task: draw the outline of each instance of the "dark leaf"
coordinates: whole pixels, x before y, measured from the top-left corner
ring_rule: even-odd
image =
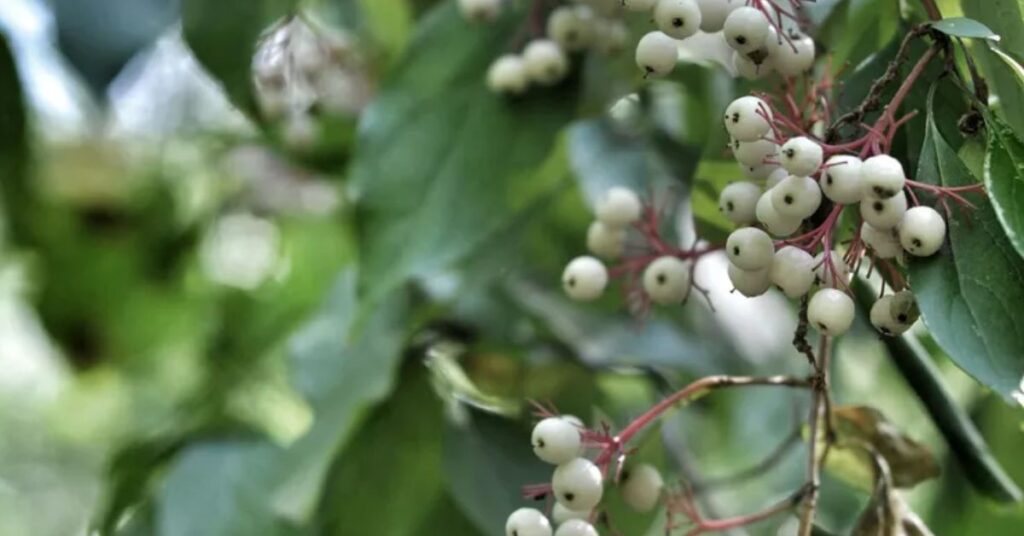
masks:
[[[986,189],[998,217],[1008,237],[1019,253],[1024,257],[1024,143],[1009,126],[993,114],[987,114],[987,125],[989,134],[984,173]]]
[[[1018,0],[962,0],[963,12],[968,16],[984,24],[1000,36],[999,49],[1018,63],[1024,56],[1024,14]],[[991,89],[999,96],[999,111],[1020,136],[1024,136],[1024,95],[1017,74],[992,51],[977,46],[972,51],[983,67]]]
[[[957,37],[983,39],[999,41],[1000,37],[987,26],[979,21],[973,19],[961,17],[947,18],[930,25],[935,30],[952,37]]]

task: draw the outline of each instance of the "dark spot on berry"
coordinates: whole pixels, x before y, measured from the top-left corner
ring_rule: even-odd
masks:
[[[826,184],[830,186],[833,185],[833,179],[831,175],[826,174],[825,176]]]
[[[784,201],[787,205],[792,204],[793,204],[794,200],[792,195],[788,195],[784,196]]]
[[[745,45],[747,42],[747,38],[742,35],[738,35],[740,36],[736,36],[735,40],[737,44],[741,45]]]
[[[575,497],[574,493],[570,492],[568,492],[563,494],[563,496],[566,500],[566,501],[571,503],[574,499]]]
[[[672,20],[672,25],[677,28],[682,28],[685,24],[685,20],[679,17],[677,17]]]
[[[667,278],[665,274],[664,273],[660,273],[656,275],[656,281],[659,285],[663,285],[667,282]]]
[[[733,202],[729,201],[726,203],[726,207],[727,211],[731,212],[734,210],[734,206]]]
[[[795,155],[795,150],[791,148],[784,151],[785,156],[789,158],[793,158]]]
[[[740,114],[739,112],[735,112],[732,117],[732,121],[735,123],[738,123],[740,119]]]
[[[536,447],[539,448],[543,448],[545,447],[545,443],[543,439],[538,439],[537,442]]]
[[[567,286],[571,287],[575,287],[576,285],[576,280],[574,277],[570,277],[566,282]]]
[[[885,207],[884,203],[880,201],[875,201],[872,206],[875,211],[880,213],[884,211]]]
[[[818,321],[817,326],[821,331],[828,331],[828,326],[821,322],[819,322]]]
[[[917,238],[913,238],[911,241],[913,246],[916,248],[919,248],[923,246],[923,244],[921,240]]]
[[[905,323],[908,321],[908,317],[905,313],[901,313],[895,318],[901,323]]]
[[[740,247],[736,246],[733,249],[733,251],[734,255],[739,256],[741,251]]]

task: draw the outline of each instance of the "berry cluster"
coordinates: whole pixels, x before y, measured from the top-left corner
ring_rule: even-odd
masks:
[[[678,56],[678,42],[701,31],[718,35],[733,51],[733,65],[738,75],[751,79],[761,78],[775,72],[785,76],[795,76],[810,70],[815,60],[815,45],[813,40],[801,32],[799,26],[799,0],[787,0],[787,8],[773,0],[623,0],[624,6],[633,11],[650,11],[658,30],[646,34],[640,41],[636,50],[636,63],[648,75],[664,76],[674,69]]]
[[[339,116],[354,116],[364,108],[372,96],[372,87],[365,73],[365,66],[354,42],[344,33],[325,30],[301,17],[295,16],[270,29],[262,38],[254,56],[252,68],[258,104],[264,117],[275,120],[283,120],[284,127],[283,134],[286,142],[295,147],[307,147],[316,139],[316,125],[313,116],[316,110]]]
[[[555,501],[550,517],[557,526],[554,536],[597,536],[598,532],[592,524],[598,517],[596,510],[604,495],[605,482],[608,477],[607,463],[601,463],[600,454],[596,462],[584,456],[588,449],[601,449],[605,447],[604,437],[583,427],[582,421],[572,416],[548,415],[534,427],[531,440],[533,450],[539,459],[555,466],[550,483],[533,486],[524,491],[533,498],[553,497]],[[658,470],[649,464],[638,464],[621,470],[615,479],[617,490],[626,505],[639,512],[650,512],[662,499],[664,482]],[[506,521],[506,536],[552,536],[552,524],[544,513],[534,508],[520,508],[511,514]]]
[[[629,37],[627,28],[621,19],[620,0],[575,0],[572,5],[562,5],[546,13],[542,2],[535,2],[528,22],[534,27],[527,28],[534,37],[522,46],[520,52],[504,54],[493,61],[487,73],[487,85],[493,92],[520,96],[532,86],[546,87],[556,85],[568,75],[570,68],[570,55],[591,50],[606,54],[614,54],[622,51]],[[459,0],[459,6],[464,18],[474,22],[492,21],[500,14],[503,0]]]

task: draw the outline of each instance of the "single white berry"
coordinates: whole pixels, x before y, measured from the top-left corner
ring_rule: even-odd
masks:
[[[636,48],[635,59],[638,66],[646,75],[663,76],[669,74],[675,67],[678,61],[679,50],[677,41],[660,31],[653,31],[644,35],[640,40]]]
[[[566,522],[560,525],[555,533],[555,536],[599,536],[598,531],[589,523],[583,520],[575,519]]]
[[[765,180],[779,169],[782,169],[776,164],[763,164],[752,166],[747,166],[739,163],[740,170],[748,180],[757,181]]]
[[[817,172],[823,162],[823,149],[819,144],[806,137],[797,137],[789,139],[781,148],[779,159],[782,166],[793,175],[804,176],[809,176]]]
[[[809,177],[793,175],[785,179],[772,189],[772,202],[775,209],[781,216],[788,218],[804,219],[814,214],[822,203],[822,192],[817,182]]]
[[[562,278],[563,287],[567,295],[572,299],[578,301],[592,301],[598,299],[603,293],[608,281],[608,273],[603,263],[594,257],[582,256],[574,259],[566,266]]]
[[[733,10],[726,19],[723,25],[723,33],[729,45],[741,53],[751,52],[764,46],[768,38],[771,26],[765,14],[756,8],[743,6]]]
[[[826,288],[820,290],[813,295],[808,306],[808,321],[824,335],[829,336],[839,336],[849,330],[853,323],[855,312],[855,305],[850,296],[839,290],[832,288]]]
[[[600,502],[603,492],[602,472],[593,462],[585,458],[576,458],[566,463],[558,466],[555,470],[552,477],[552,489],[557,501],[570,510],[577,511],[591,510]]]
[[[898,226],[899,239],[904,249],[911,254],[918,257],[925,257],[930,256],[938,252],[944,242],[946,233],[946,223],[942,216],[933,208],[925,206],[917,206],[907,210]]]
[[[632,510],[643,513],[649,512],[657,506],[664,487],[664,481],[660,472],[653,466],[649,464],[640,464],[624,470],[620,479],[619,486],[622,499]]]
[[[861,168],[863,193],[867,197],[881,199],[888,199],[903,191],[905,183],[905,174],[902,164],[896,159],[888,155],[878,155],[864,160]]]
[[[732,12],[745,4],[745,0],[696,0],[702,14],[701,25],[701,30],[707,33],[714,33],[722,30],[726,19]]]
[[[461,13],[465,19],[475,22],[489,21],[495,19],[501,10],[502,4],[502,0],[458,0],[458,5]]]
[[[681,303],[687,298],[690,288],[690,267],[684,261],[672,256],[664,256],[654,260],[643,272],[643,289],[652,301],[660,305],[677,305]]]
[[[594,221],[588,228],[586,240],[588,250],[595,255],[607,259],[614,259],[620,257],[624,251],[627,238],[627,234],[625,229],[611,227],[599,221]]]
[[[766,77],[775,71],[774,63],[772,59],[762,48],[749,54],[745,54],[734,50],[732,57],[732,61],[733,67],[739,77],[749,80],[758,80]]]
[[[591,515],[591,511],[583,511],[579,512],[568,509],[560,503],[556,501],[552,509],[551,517],[556,525],[561,525],[572,519],[586,520],[589,519]]]
[[[770,108],[762,99],[751,96],[745,96],[735,100],[727,107],[724,118],[725,127],[733,138],[742,142],[749,142],[758,140],[766,136],[772,130],[769,121],[773,116]]]
[[[546,30],[547,36],[556,42],[565,50],[574,52],[583,50],[591,43],[594,20],[593,14],[588,6],[563,6],[555,9],[548,17]]]
[[[908,323],[909,317],[903,314],[903,322],[897,319],[893,312],[894,295],[889,295],[881,298],[872,306],[870,313],[870,319],[872,324],[877,330],[886,335],[891,336],[899,335],[907,331],[912,326],[912,321]]]
[[[550,523],[543,513],[533,508],[520,508],[512,513],[508,518],[506,522],[505,531],[506,536],[552,536],[552,528]]]
[[[642,11],[648,11],[653,10],[658,0],[622,0],[622,4],[627,10],[639,12]]]
[[[773,260],[775,251],[774,244],[770,236],[762,230],[751,227],[745,227],[732,232],[727,239],[726,252],[731,263],[744,270],[756,271],[770,267]]]
[[[790,175],[784,168],[778,167],[771,172],[765,180],[765,189],[771,189],[780,183]]]
[[[596,24],[591,46],[603,54],[608,55],[616,55],[624,51],[630,39],[630,32],[625,23],[619,20],[602,19]]]
[[[550,417],[542,420],[534,427],[531,440],[534,453],[544,462],[557,465],[565,463],[579,456],[581,445],[580,429],[561,417]]]
[[[693,35],[700,29],[702,13],[700,9],[694,0],[658,0],[653,13],[655,23],[663,33],[677,39],[684,39]]]
[[[840,281],[844,284],[848,284],[851,278],[851,272],[848,266],[845,262],[841,254],[834,250],[829,253],[830,264],[825,262],[825,253],[822,252],[815,256],[814,260],[815,274],[817,281],[826,286],[836,286]]]
[[[778,213],[774,207],[772,189],[763,194],[759,199],[756,206],[755,212],[757,220],[763,225],[770,234],[779,237],[784,237],[789,236],[798,230],[802,223],[802,219],[796,218],[785,217]]]
[[[727,267],[727,274],[735,290],[739,292],[743,295],[750,298],[759,296],[767,292],[771,285],[771,272],[770,268],[766,268],[759,270],[745,270],[731,264]]]
[[[487,83],[490,90],[497,93],[518,95],[525,92],[529,83],[529,75],[526,68],[526,64],[522,57],[514,54],[508,54],[498,57],[491,65],[487,74]]]
[[[868,223],[864,222],[861,227],[860,236],[862,240],[872,251],[875,257],[879,259],[893,259],[901,257],[903,252],[903,248],[894,230],[879,230]]]
[[[823,192],[828,199],[839,204],[846,204],[859,203],[863,197],[863,190],[861,169],[862,161],[857,157],[846,155],[837,155],[830,158],[826,163],[821,175],[820,185]]]
[[[860,212],[863,220],[879,230],[888,230],[896,228],[907,211],[907,197],[902,191],[895,196],[885,199],[866,197],[860,202]]]
[[[733,154],[737,161],[748,166],[762,165],[766,159],[776,160],[778,152],[778,145],[769,140],[764,139],[748,142],[743,142],[736,140],[732,143]]]
[[[608,226],[615,228],[623,228],[640,219],[642,212],[642,204],[636,193],[626,187],[616,187],[609,188],[596,204],[595,211],[598,220]]]
[[[772,284],[779,288],[787,297],[794,299],[804,296],[809,292],[815,281],[815,260],[813,256],[805,251],[793,246],[787,246],[778,250],[775,254],[770,276]]]
[[[729,184],[722,190],[719,200],[719,210],[728,220],[737,225],[750,225],[756,222],[756,205],[762,193],[761,187],[752,182],[742,181]]]
[[[523,51],[523,58],[526,68],[531,80],[542,85],[553,85],[559,82],[567,75],[569,67],[569,61],[565,52],[555,41],[548,39],[536,39],[527,44]]]
[[[815,45],[812,38],[798,33],[789,33],[789,39],[776,37],[768,39],[768,48],[776,70],[781,74],[788,77],[801,75],[812,68],[815,60]]]

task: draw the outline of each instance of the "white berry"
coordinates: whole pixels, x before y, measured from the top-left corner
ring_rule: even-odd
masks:
[[[581,445],[580,429],[562,417],[549,417],[539,422],[533,429],[531,441],[534,453],[543,461],[557,465],[565,463],[579,456]]]
[[[563,287],[567,295],[572,299],[578,301],[592,301],[598,299],[603,293],[608,281],[608,273],[603,263],[594,257],[582,256],[574,259],[566,266],[562,278]]]
[[[780,149],[780,164],[793,175],[804,176],[809,176],[815,173],[823,164],[823,149],[819,144],[806,137],[796,137],[787,141]]]
[[[890,230],[881,231],[875,228],[865,221],[861,226],[860,231],[860,238],[870,249],[875,257],[879,259],[892,259],[900,257],[903,253],[903,249],[894,231]]]
[[[506,536],[552,536],[552,528],[547,518],[538,510],[531,508],[520,508],[512,513],[508,518],[506,522],[505,532]]]
[[[860,212],[863,220],[879,230],[889,230],[897,227],[907,210],[907,197],[902,191],[895,196],[885,199],[866,197],[860,202]]]
[[[684,39],[693,35],[699,30],[701,22],[701,11],[694,0],[658,0],[653,13],[655,23],[663,33],[677,39]]]
[[[891,336],[899,335],[905,332],[911,327],[912,323],[906,323],[908,317],[903,314],[904,322],[900,322],[893,314],[893,306],[894,296],[891,295],[880,298],[872,307],[870,313],[870,319],[872,324],[877,330],[886,335]]]
[[[660,305],[676,305],[682,303],[689,294],[690,286],[690,268],[684,261],[672,256],[663,256],[652,262],[645,270],[643,276],[643,288],[652,301]]]
[[[775,254],[770,276],[772,284],[776,286],[788,297],[794,299],[804,296],[809,292],[815,281],[815,260],[812,255],[801,249],[791,246],[787,246],[778,250]]]
[[[529,83],[529,75],[526,68],[526,64],[522,57],[514,54],[508,54],[498,57],[491,65],[487,74],[487,83],[490,90],[497,93],[517,95],[524,93]]]
[[[772,202],[775,209],[781,216],[788,218],[804,219],[814,214],[818,209],[822,200],[822,192],[817,182],[809,177],[793,175],[785,179],[772,189]]]
[[[837,285],[837,279],[845,284],[849,282],[852,274],[841,254],[835,251],[831,251],[829,255],[831,266],[825,262],[825,254],[823,251],[814,257],[815,274],[818,281],[824,285],[829,286],[833,286]]]
[[[588,6],[563,6],[552,11],[547,20],[547,36],[556,42],[565,50],[574,52],[582,50],[590,44],[592,36],[593,20],[593,15]]]
[[[614,259],[620,257],[624,250],[627,238],[627,234],[625,229],[611,227],[599,221],[594,221],[588,228],[586,240],[587,248],[590,252],[599,257],[607,259]]]
[[[644,35],[639,42],[636,49],[635,58],[638,67],[647,75],[663,76],[669,74],[675,67],[678,61],[678,42],[662,32],[658,31],[653,31]]]
[[[740,164],[741,171],[747,179],[756,181],[765,180],[779,169],[782,169],[776,164],[762,164],[754,166],[747,166]]]
[[[578,511],[590,510],[600,502],[603,492],[602,474],[599,468],[592,462],[585,458],[577,458],[558,466],[553,473],[551,484],[556,500],[571,510]]]
[[[555,533],[555,536],[599,536],[597,530],[589,523],[583,520],[575,519],[566,522],[560,525]]]
[[[458,4],[461,14],[468,20],[475,22],[489,21],[495,19],[501,10],[502,0],[458,0]]]
[[[847,155],[837,155],[830,158],[825,164],[825,168],[821,175],[820,186],[825,196],[834,202],[840,204],[846,204],[859,203],[863,197],[862,176],[861,172],[862,162],[859,158]]]
[[[726,19],[734,10],[744,5],[745,0],[696,0],[702,14],[701,25],[701,30],[708,33],[714,33],[722,30]]]
[[[832,288],[826,288],[819,291],[812,296],[808,306],[808,321],[823,334],[827,336],[839,336],[849,330],[853,323],[855,312],[854,302],[845,292]]]
[[[888,155],[878,155],[864,160],[861,170],[864,196],[879,199],[888,199],[898,194],[903,190],[905,183],[905,174],[902,164],[896,159]]]
[[[774,257],[774,244],[770,236],[762,230],[751,227],[746,227],[735,231],[728,236],[726,247],[726,252],[731,263],[742,269],[753,271],[760,270],[770,267]]]
[[[649,11],[653,9],[658,0],[622,0],[622,4],[627,10],[634,11]]]
[[[623,472],[619,483],[621,496],[623,500],[632,510],[643,513],[653,510],[658,503],[664,487],[663,477],[655,467],[649,464],[641,464],[634,467],[628,468]]]
[[[770,268],[766,268],[758,270],[745,270],[731,264],[727,267],[727,274],[735,290],[739,292],[743,295],[750,298],[759,296],[767,292],[771,285],[771,272]]]
[[[532,80],[542,85],[553,85],[562,80],[568,72],[569,62],[567,55],[557,43],[548,39],[538,39],[528,43],[523,52],[523,58],[526,66],[526,70]]]
[[[763,164],[766,159],[776,159],[778,151],[778,147],[773,141],[762,139],[750,142],[742,142],[737,140],[733,142],[732,147],[734,156],[738,162],[748,166],[754,166]]]
[[[776,70],[781,74],[788,77],[801,75],[812,68],[815,60],[815,45],[812,38],[798,33],[789,34],[789,40],[776,38],[768,40],[768,48]]]
[[[945,239],[946,231],[946,223],[942,216],[933,208],[925,206],[917,206],[907,210],[898,226],[899,239],[904,249],[914,256],[923,257],[931,256],[939,251]]]
[[[560,503],[556,501],[552,509],[552,519],[556,525],[561,525],[572,519],[586,520],[590,518],[591,512],[589,511],[583,511],[579,512],[568,509]]]
[[[769,189],[773,188],[780,183],[790,175],[785,169],[778,167],[772,171],[765,180],[765,188]]]
[[[742,142],[749,142],[761,139],[771,131],[769,120],[773,117],[770,109],[766,103],[759,98],[751,96],[745,96],[733,101],[726,109],[724,120],[725,126],[730,135],[735,139]]]
[[[722,190],[719,200],[719,210],[728,220],[737,225],[749,225],[756,222],[756,205],[763,191],[756,183],[743,181],[729,184]]]
[[[779,237],[783,237],[791,235],[798,230],[802,223],[801,218],[792,218],[783,216],[776,211],[772,198],[773,196],[771,189],[762,195],[758,201],[756,206],[755,213],[758,221],[765,226],[766,230],[772,235]]]
[[[626,187],[612,187],[604,194],[596,204],[595,211],[598,220],[608,226],[615,228],[623,228],[640,219],[642,212],[642,204],[636,193]]]
[[[729,45],[741,53],[748,53],[764,46],[769,35],[770,29],[770,24],[764,13],[757,9],[744,6],[733,10],[726,19],[723,26],[723,33]]]

